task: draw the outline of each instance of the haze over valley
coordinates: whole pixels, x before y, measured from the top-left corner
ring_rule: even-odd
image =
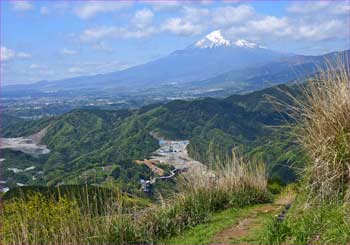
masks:
[[[210,33],[192,45],[183,50],[176,51],[166,56],[148,63],[126,69],[122,71],[92,76],[75,77],[63,80],[38,82],[30,85],[20,85],[4,86],[3,91],[3,103],[5,110],[21,117],[40,117],[44,115],[54,115],[69,111],[75,108],[90,107],[97,107],[109,109],[137,108],[144,105],[179,99],[191,99],[203,97],[224,97],[231,94],[246,93],[270,87],[279,84],[301,82],[327,67],[328,63],[332,64],[348,56],[349,50],[329,53],[316,56],[309,56],[273,51],[256,44],[243,40],[232,41],[224,38],[219,29]]]

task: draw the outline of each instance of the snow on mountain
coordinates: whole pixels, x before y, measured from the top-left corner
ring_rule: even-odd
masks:
[[[222,46],[233,46],[249,48],[264,48],[256,43],[241,39],[234,41],[229,40],[225,38],[222,34],[220,30],[217,30],[210,33],[202,39],[197,42],[196,42],[194,46],[198,48],[212,48]]]
[[[228,46],[232,43],[230,41],[225,39],[222,35],[220,30],[216,30],[207,35],[206,37],[198,41],[195,45],[196,47],[203,48],[211,48],[219,46]]]

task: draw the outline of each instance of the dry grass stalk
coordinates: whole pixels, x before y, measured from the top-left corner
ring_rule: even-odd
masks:
[[[260,191],[266,190],[267,180],[266,165],[261,162],[253,162],[248,160],[232,151],[232,155],[228,155],[223,159],[218,159],[206,172],[198,172],[185,181],[184,190],[189,190],[194,191],[200,189],[211,190],[215,189],[225,191],[238,191],[243,190],[246,188],[253,188]]]
[[[308,164],[305,170],[305,176],[307,183],[307,188],[312,196],[322,200],[329,200],[327,201],[339,200],[339,197],[343,197],[345,201],[350,201],[350,95],[349,64],[339,64],[335,67],[329,66],[324,72],[320,72],[316,79],[310,79],[306,84],[302,85],[303,99],[287,94],[293,103],[286,105],[291,117],[295,119],[299,124],[297,136],[301,144],[303,145],[311,159],[311,164]]]

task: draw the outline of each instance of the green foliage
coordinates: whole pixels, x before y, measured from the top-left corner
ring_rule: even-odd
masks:
[[[231,192],[208,190],[199,191],[176,196],[163,206],[149,210],[143,215],[137,218],[133,223],[131,219],[125,218],[123,221],[119,220],[112,227],[113,235],[109,241],[110,243],[125,244],[155,243],[172,237],[178,235],[184,231],[197,225],[208,222],[214,213],[225,208],[235,207],[236,208],[263,202],[267,202],[271,200],[269,196],[264,192],[252,189],[247,191],[237,192],[233,191]]]
[[[263,239],[264,243],[271,244],[279,244],[283,243],[292,244],[308,244],[312,243],[327,244],[348,244],[350,241],[350,236],[349,232],[350,228],[350,207],[342,204],[330,205],[323,203],[311,205],[307,207],[302,203],[297,203],[287,215],[286,220],[282,222],[278,221],[275,217],[272,217],[265,226]]]
[[[52,201],[58,201],[63,198],[73,201],[77,204],[82,212],[87,210],[91,213],[105,213],[104,207],[116,207],[131,210],[138,208],[144,207],[148,205],[143,199],[134,198],[129,198],[127,194],[122,194],[122,192],[115,188],[100,187],[91,185],[62,185],[57,187],[49,186],[50,187],[42,186],[27,186],[14,188],[4,194],[2,199],[5,201],[14,201],[21,200],[28,201],[32,196],[39,195]]]
[[[1,244],[51,244],[55,243],[60,244],[66,243],[69,237],[79,236],[79,230],[83,228],[78,226],[82,221],[82,217],[80,213],[78,205],[76,203],[65,198],[61,198],[57,201],[53,201],[39,194],[32,195],[28,201],[18,200],[9,202],[5,202],[0,214],[2,220],[1,235]],[[77,237],[75,237],[69,242],[74,242]]]
[[[244,208],[230,208],[212,215],[207,223],[198,225],[181,233],[178,235],[169,239],[165,239],[162,243],[167,244],[208,244],[218,242],[213,240],[213,238],[217,233],[226,228],[232,226],[236,223],[238,223],[238,219],[241,215],[245,215],[253,207],[246,207]]]
[[[7,127],[5,133],[7,137],[28,135],[48,126],[47,132],[42,143],[47,145],[51,153],[36,159],[32,158],[25,159],[21,153],[6,156],[5,167],[16,167],[34,165],[45,173],[43,178],[39,178],[35,181],[27,181],[26,184],[49,184],[54,185],[62,182],[67,184],[102,183],[110,177],[114,177],[120,186],[126,190],[134,192],[138,189],[138,177],[149,176],[149,171],[132,163],[132,160],[147,158],[155,150],[159,147],[157,140],[151,136],[149,132],[156,132],[165,137],[172,139],[190,139],[188,150],[190,156],[205,163],[211,162],[212,155],[223,156],[231,152],[232,148],[236,148],[254,158],[262,159],[268,164],[271,177],[277,177],[286,182],[294,181],[296,177],[294,167],[303,165],[303,154],[288,135],[285,128],[272,128],[268,126],[276,126],[284,124],[287,117],[284,113],[278,113],[266,98],[267,95],[276,97],[281,100],[286,99],[282,91],[286,90],[291,93],[297,94],[297,88],[281,86],[245,95],[236,95],[223,99],[206,98],[190,101],[173,101],[164,105],[150,106],[136,110],[120,110],[116,111],[100,110],[75,110],[58,117],[33,121],[15,122],[12,127]],[[101,171],[102,167],[112,166],[116,169],[114,173],[110,171]],[[19,175],[13,175],[14,181],[18,181]]]
[[[285,187],[285,185],[278,179],[269,179],[267,187],[269,191],[273,194],[280,194],[283,190]]]
[[[207,222],[214,212],[232,207],[240,207],[270,201],[272,197],[266,192],[264,183],[256,184],[257,179],[265,178],[264,172],[253,172],[242,177],[233,167],[216,172],[216,182],[209,176],[202,175],[201,180],[196,178],[185,183],[184,191],[161,203],[140,211],[132,207],[125,208],[124,196],[114,192],[97,187],[90,187],[64,186],[55,188],[29,187],[17,191],[11,191],[5,195],[5,204],[0,213],[0,218],[5,221],[5,228],[0,231],[2,236],[0,242],[4,244],[64,244],[71,243],[97,244],[114,243],[118,244],[145,243],[153,243],[178,234],[191,227]],[[247,166],[240,164],[248,171],[252,169]],[[242,183],[236,183],[238,178],[242,179]],[[13,195],[22,195],[22,198],[17,198]],[[198,185],[198,179],[202,184]]]
[[[57,118],[55,117],[45,117],[39,120],[26,120],[15,117],[6,114],[1,116],[4,117],[4,118],[2,122],[2,137],[17,137],[28,136],[33,134],[39,131],[47,126]]]

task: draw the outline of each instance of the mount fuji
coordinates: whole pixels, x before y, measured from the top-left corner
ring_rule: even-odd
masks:
[[[237,41],[232,41],[224,38],[220,30],[217,30],[210,33],[202,39],[195,43],[194,47],[201,48],[213,48],[221,46],[225,46],[227,47],[232,46],[250,48],[263,48],[263,47],[256,43],[247,41],[248,40],[241,39],[235,40]]]
[[[230,40],[223,35],[220,30],[216,30],[184,49],[176,51],[166,56],[156,60],[120,71],[92,76],[83,76],[53,81],[43,81],[28,85],[3,86],[3,95],[19,94],[23,95],[42,94],[46,96],[53,91],[57,94],[92,95],[106,94],[113,95],[140,96],[158,94],[165,96],[177,95],[191,91],[195,94],[199,91],[222,90],[232,93],[256,90],[264,87],[291,81],[315,74],[318,67],[324,67],[328,60],[332,60],[340,54],[348,53],[349,51],[336,52],[318,56],[306,56],[277,52],[264,47],[252,41],[240,39],[236,40]],[[301,76],[294,75],[301,74]]]
[[[124,91],[130,91],[141,88],[153,88],[170,83],[174,84],[183,84],[194,81],[204,80],[232,70],[236,70],[254,66],[262,65],[280,58],[287,55],[264,48],[258,44],[245,40],[230,40],[224,37],[219,29],[207,35],[202,39],[182,50],[178,50],[162,58],[124,70],[110,73],[91,76],[84,76],[54,81],[44,81],[24,86],[28,89],[44,92],[53,90],[58,91],[66,91],[87,89],[91,90]]]

